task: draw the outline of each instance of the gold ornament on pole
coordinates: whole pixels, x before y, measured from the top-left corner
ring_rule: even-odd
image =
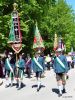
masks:
[[[17,5],[18,7],[17,3],[14,3],[13,6],[14,11],[16,11]]]

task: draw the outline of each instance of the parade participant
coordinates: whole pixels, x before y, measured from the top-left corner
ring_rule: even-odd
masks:
[[[44,58],[40,56],[40,52],[41,53],[39,50],[37,53],[36,51],[34,58],[33,58],[31,66],[32,66],[34,73],[35,71],[37,82],[37,91],[39,91],[41,87],[41,76],[43,72],[44,68]]]
[[[11,54],[8,54],[8,55],[5,61],[5,68],[6,74],[5,72],[6,82],[5,88],[6,86],[6,88],[9,87],[10,84],[12,87],[13,83],[13,69],[10,62],[11,58]],[[11,80],[10,79],[11,83],[9,81],[9,77]]]
[[[54,63],[53,67],[56,74],[56,78],[59,92],[58,97],[59,95],[59,97],[63,95],[61,94],[66,92],[65,87],[66,83],[66,79],[65,76],[66,78],[66,73],[67,73],[69,69],[68,66],[66,56],[62,54],[62,49],[60,48],[58,48],[56,52],[55,58],[54,59]]]
[[[18,90],[21,89],[22,82],[23,78],[23,73],[24,75],[23,71],[24,73],[25,63],[24,59],[23,59],[21,54],[20,53],[18,60],[16,62],[16,69],[17,73],[16,71],[17,75],[16,78],[17,76],[17,86]]]
[[[45,64],[47,68],[47,70],[50,70],[50,66],[51,58],[49,54],[45,57]]]
[[[25,66],[26,64],[26,73],[28,76],[28,78],[30,78],[31,72],[31,58],[29,54],[27,54],[26,62]]]
[[[67,54],[69,55],[66,55],[67,60],[69,69],[71,69],[72,59],[71,55]]]

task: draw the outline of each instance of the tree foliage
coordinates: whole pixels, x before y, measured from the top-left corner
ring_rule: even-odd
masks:
[[[1,46],[0,51],[4,51],[5,49],[10,48],[9,45],[10,44],[7,44],[9,32],[10,30],[10,25],[11,13],[13,10],[13,4],[15,1],[18,5],[17,9],[19,14],[20,20],[20,24],[22,35],[23,39],[22,37],[23,43],[22,41],[23,47],[22,51],[28,53],[28,52],[31,53],[33,49],[32,47],[33,43],[34,31],[34,27],[36,20],[38,23],[38,27],[43,38],[46,49],[45,51],[52,51],[53,49],[54,38],[54,34],[57,33],[57,34],[62,36],[65,44],[66,44],[67,50],[68,51],[70,51],[70,49],[73,43],[75,43],[75,38],[74,40],[75,34],[74,35],[75,31],[75,16],[74,12],[70,6],[64,1],[66,0],[0,0],[0,43],[1,41],[0,46]],[[75,46],[73,44],[73,46],[75,50]]]

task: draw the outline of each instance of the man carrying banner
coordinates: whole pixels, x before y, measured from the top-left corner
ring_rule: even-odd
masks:
[[[37,91],[39,91],[41,87],[41,76],[44,70],[44,58],[40,56],[40,51],[36,52],[34,57],[33,58],[31,65],[32,68],[36,75],[37,83]]]
[[[41,84],[41,75],[44,75],[42,73],[44,70],[44,57],[41,57],[41,52],[42,54],[45,48],[43,41],[43,40],[39,31],[37,24],[37,23],[36,21],[34,33],[34,37],[33,48],[35,51],[36,52],[34,57],[32,61],[31,68],[32,66],[33,70],[36,74],[37,82],[38,82],[37,85],[38,83],[37,91],[39,91]]]
[[[58,97],[59,95],[59,97],[63,95],[61,94],[66,92],[65,88],[66,82],[66,74],[68,71],[69,70],[68,67],[66,56],[65,57],[62,53],[62,49],[60,48],[59,48],[56,50],[56,54],[54,59],[54,63],[53,67],[56,74],[56,78],[59,92]]]

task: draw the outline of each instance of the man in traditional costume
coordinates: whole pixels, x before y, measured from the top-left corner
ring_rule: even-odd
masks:
[[[66,82],[66,74],[68,71],[69,70],[67,61],[66,56],[62,54],[62,50],[63,49],[59,48],[56,50],[56,54],[54,60],[54,64],[53,65],[54,71],[56,74],[56,78],[59,92],[58,96],[60,97],[61,96],[63,95],[61,94],[66,92],[65,88]]]
[[[31,68],[32,67],[34,72],[36,73],[37,83],[37,91],[39,91],[41,84],[41,76],[44,71],[44,65],[45,67],[44,62],[44,57],[41,56],[41,53],[44,51],[45,47],[43,41],[43,40],[39,31],[37,24],[37,23],[36,21],[34,33],[34,37],[33,48],[35,51],[36,52],[34,58],[33,56],[32,64]]]
[[[37,83],[37,91],[39,91],[41,87],[41,76],[44,70],[44,58],[40,56],[40,51],[38,51],[37,53],[36,51],[34,58],[33,56],[32,65],[31,63],[32,68],[36,75]]]
[[[25,62],[26,69],[26,73],[29,79],[31,76],[31,59],[30,54],[27,54],[26,63]]]
[[[5,72],[6,76],[5,74],[6,80],[6,85],[5,86],[6,88],[9,87],[10,84],[12,87],[13,83],[13,70],[12,66],[10,62],[11,58],[11,54],[8,54],[8,56],[5,61],[5,68],[6,74]],[[9,82],[9,78],[10,80],[12,82]]]
[[[18,90],[20,90],[22,86],[23,76],[24,72],[23,74],[25,66],[25,60],[23,59],[21,54],[20,54],[18,59],[16,63],[16,76],[17,80],[16,78],[17,82],[17,86]]]

